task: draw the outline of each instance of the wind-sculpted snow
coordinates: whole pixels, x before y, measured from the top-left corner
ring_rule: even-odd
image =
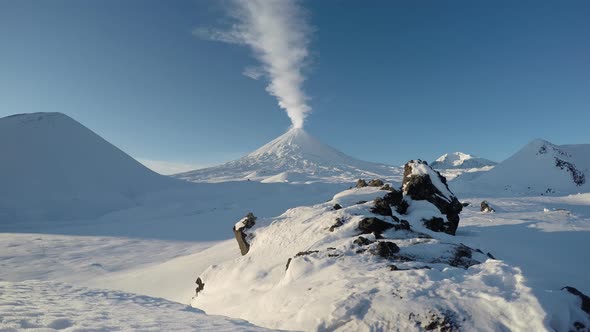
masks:
[[[206,315],[203,311],[180,304],[162,299],[122,292],[76,287],[64,283],[34,281],[14,282],[0,281],[0,331],[19,331],[23,330],[46,331],[183,331],[268,331],[242,320],[223,317]]]
[[[468,154],[460,152],[456,152],[452,153],[448,153],[443,155],[430,164],[433,168],[438,169],[463,169],[480,168],[488,166],[493,166],[497,164],[497,163],[487,159],[478,157]]]
[[[301,129],[295,128],[242,158],[219,166],[178,174],[174,177],[195,182],[219,182],[236,180],[240,181],[251,180],[266,182],[308,183],[317,182],[352,182],[359,178],[383,178],[389,181],[399,182],[401,178],[401,168],[387,165],[368,162],[355,159],[319,141]]]
[[[530,289],[519,268],[491,258],[481,250],[463,245],[451,235],[432,231],[423,225],[425,216],[442,215],[434,205],[426,201],[413,201],[405,215],[393,211],[391,216],[378,215],[371,212],[375,199],[386,195],[390,192],[374,187],[353,188],[338,194],[330,201],[313,206],[293,208],[276,218],[259,220],[252,230],[250,251],[243,257],[213,265],[200,275],[206,286],[192,301],[192,305],[211,313],[243,318],[265,327],[314,331],[383,331],[396,330],[409,331],[432,330],[446,331],[501,330],[546,330],[545,313]],[[379,220],[366,223],[367,218]],[[334,209],[336,203],[343,208]]]

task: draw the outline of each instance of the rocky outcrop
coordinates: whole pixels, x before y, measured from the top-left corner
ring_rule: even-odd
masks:
[[[436,226],[436,230],[432,229],[434,231],[442,231],[451,235],[455,235],[460,220],[459,215],[463,207],[455,195],[449,189],[445,178],[438,172],[430,167],[427,162],[420,160],[412,160],[405,164],[402,188],[403,195],[408,197],[412,200],[425,200],[433,204],[440,212],[446,216],[446,221],[444,221],[442,227],[437,223],[428,223]],[[429,225],[425,224],[426,228]]]
[[[390,223],[381,219],[374,217],[369,217],[361,220],[356,228],[362,233],[359,234],[373,234],[377,239],[382,238],[382,233],[390,229],[399,230],[411,230],[408,222],[404,220],[395,223]]]
[[[574,287],[567,286],[561,289],[567,291],[570,293],[580,298],[581,302],[581,309],[589,315],[590,315],[590,297],[584,294]]]
[[[195,293],[196,291],[195,295],[197,295],[203,290],[205,285],[201,278],[199,276],[196,280],[197,288],[196,286]]]
[[[495,209],[485,200],[481,202],[480,207],[480,211],[483,212],[488,213],[495,212]]]
[[[242,255],[246,255],[250,248],[250,240],[252,236],[248,231],[254,226],[257,219],[254,215],[250,212],[233,227],[233,231],[238,244]]]
[[[354,187],[358,188],[362,188],[367,186],[367,182],[363,179],[359,179],[358,181],[357,179],[356,186]]]

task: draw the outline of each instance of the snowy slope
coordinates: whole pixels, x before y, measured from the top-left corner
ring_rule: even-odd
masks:
[[[497,163],[490,160],[478,157],[468,154],[460,152],[455,152],[453,153],[448,153],[443,155],[430,164],[432,168],[439,169],[453,169],[462,168],[466,169],[471,168],[481,168],[487,166],[493,166],[497,164]]]
[[[399,181],[402,168],[357,160],[319,141],[301,129],[293,128],[284,134],[244,157],[219,166],[192,171],[175,175],[178,178],[194,182],[218,182],[236,180],[252,180],[266,182],[281,182],[298,183],[321,182],[352,182],[359,178],[380,178],[389,181]]]
[[[141,331],[268,331],[265,329],[254,326],[243,320],[207,315],[200,310],[162,299],[122,292],[77,287],[62,283],[37,281],[11,282],[0,281],[0,331],[7,331]]]
[[[590,176],[590,144],[566,145],[559,146],[540,139],[535,139],[506,160],[502,162],[489,171],[473,179],[464,179],[458,178],[450,184],[455,190],[462,193],[485,193],[489,195],[518,194],[530,195],[553,194],[568,194],[588,192],[590,188],[588,176]]]
[[[277,218],[261,220],[253,233],[250,251],[242,258],[219,261],[199,275],[205,284],[204,288],[192,301],[192,305],[211,313],[243,318],[264,327],[316,331],[363,331],[388,330],[419,331],[426,330],[499,331],[503,330],[522,331],[567,331],[575,319],[588,324],[588,318],[580,309],[576,298],[556,288],[550,294],[544,288],[533,289],[520,268],[498,259],[487,259],[484,255],[472,256],[480,262],[467,268],[449,265],[448,255],[453,255],[451,249],[470,237],[457,237],[429,231],[420,226],[419,220],[430,204],[423,202],[408,211],[407,217],[414,231],[422,235],[417,237],[403,231],[384,232],[385,239],[393,239],[400,249],[399,258],[383,259],[369,253],[378,239],[368,235],[362,235],[375,242],[364,247],[351,241],[359,234],[356,226],[363,215],[368,215],[372,203],[356,203],[381,196],[388,193],[374,188],[350,189],[338,194],[331,201],[313,206],[290,209]],[[578,265],[575,269],[577,287],[585,287],[583,275],[587,268]],[[558,280],[559,273],[550,280],[563,287],[568,280]],[[502,236],[496,233],[495,243],[500,245]],[[336,202],[344,207],[335,211],[332,207]],[[337,228],[330,230],[339,220],[344,220]],[[543,273],[536,272],[535,278],[542,279]],[[541,304],[537,294],[545,294]],[[481,241],[478,237],[472,237],[471,242]],[[495,248],[483,247],[484,252]]]
[[[26,219],[41,219],[70,218],[82,216],[94,216],[124,207],[132,206],[137,198],[144,193],[174,187],[180,187],[186,184],[154,173],[76,121],[61,113],[33,113],[9,116],[0,119],[0,153],[2,159],[0,169],[0,224]]]

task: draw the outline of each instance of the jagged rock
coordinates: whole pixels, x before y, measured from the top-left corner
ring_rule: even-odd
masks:
[[[361,201],[356,202],[356,205],[364,204],[368,201],[363,200],[359,200]]]
[[[410,226],[408,222],[402,219],[399,223],[394,224],[375,217],[369,217],[361,220],[358,225],[358,230],[361,231],[361,234],[373,234],[377,239],[382,238],[381,234],[385,231],[390,229],[401,230],[410,230]]]
[[[574,164],[571,163],[555,157],[555,165],[561,169],[565,169],[570,172],[571,175],[574,183],[578,186],[582,186],[585,182],[585,177],[584,173],[580,171],[576,168]]]
[[[365,187],[367,186],[367,182],[363,179],[358,179],[360,180],[357,180],[356,184],[356,188],[360,188]]]
[[[388,216],[392,216],[392,210],[390,206],[386,200],[383,198],[379,197],[374,200],[374,206],[375,207],[371,208],[371,212],[379,215]]]
[[[444,232],[444,231],[446,227],[445,222],[443,218],[435,217],[430,218],[432,219],[425,220],[427,219],[422,219],[424,226],[429,229],[436,232]]]
[[[249,239],[252,236],[246,232],[253,227],[257,218],[250,212],[233,227],[233,231],[238,244],[242,255],[246,255],[248,253],[250,246]]]
[[[341,218],[337,218],[335,223],[329,228],[329,231],[332,232],[337,228],[343,225],[344,223],[344,222]]]
[[[384,258],[389,258],[394,257],[394,255],[400,251],[400,249],[394,242],[384,241],[380,241],[369,251],[373,254]]]
[[[367,185],[371,187],[381,187],[385,184],[384,183],[382,180],[378,179],[372,179],[374,180],[370,180]]]
[[[567,286],[562,288],[562,290],[565,290],[574,295],[578,296],[581,300],[581,309],[589,315],[590,315],[590,297],[584,294],[574,287]]]
[[[354,240],[353,243],[358,245],[361,246],[365,246],[370,244],[374,242],[366,238],[361,236],[360,236]]]
[[[491,212],[495,212],[495,209],[485,200],[481,202],[480,207],[480,211],[483,212],[489,213]]]
[[[473,254],[471,252],[476,251],[462,244],[455,246],[455,251],[454,255],[448,264],[455,267],[461,267],[466,269],[473,265],[480,264],[480,262],[472,258]]]
[[[205,285],[201,278],[199,276],[196,280],[197,288],[194,290],[196,291],[195,295],[196,295],[203,290]]]
[[[459,223],[459,214],[463,207],[455,195],[449,189],[445,178],[438,172],[430,167],[427,162],[420,160],[412,160],[404,165],[404,175],[402,183],[402,188],[403,194],[409,197],[413,200],[425,200],[436,206],[447,218],[445,225],[444,232],[454,236]]]
[[[295,256],[295,257],[299,257],[308,255],[312,254],[317,253],[320,251],[318,250],[308,250],[310,251],[306,251],[298,252]]]
[[[470,203],[468,202],[463,202],[461,203],[463,207],[467,207],[470,206]]]
[[[334,210],[338,210],[342,209],[342,206],[339,204],[334,204],[333,207]]]

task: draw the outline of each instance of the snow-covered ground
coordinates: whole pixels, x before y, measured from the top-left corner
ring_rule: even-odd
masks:
[[[124,298],[107,314],[120,315],[116,311],[155,310],[150,315],[165,324],[185,315],[195,315],[196,320],[201,319],[193,312],[186,312],[161,298],[187,305],[194,294],[195,280],[211,265],[230,264],[242,259],[235,239],[216,243],[196,241],[161,240],[104,236],[84,236],[41,234],[0,234],[0,280],[4,280],[0,306],[11,308],[10,315],[4,314],[4,325],[17,328],[24,326],[15,320],[18,306],[22,306],[23,323],[47,326],[61,317],[74,325],[94,320],[96,313],[58,316],[60,305],[66,313],[69,303],[60,303],[60,299],[77,298],[80,302],[97,300],[79,295],[85,292],[79,288],[118,290],[148,296],[142,301],[162,304],[145,308],[135,302],[134,295],[103,291],[104,297]],[[403,286],[412,283],[420,284],[423,294],[461,298],[470,298],[463,292],[478,283],[486,291],[472,296],[513,300],[503,304],[508,310],[522,300],[531,311],[527,317],[535,317],[526,324],[538,324],[540,330],[556,327],[562,331],[577,303],[576,298],[560,290],[563,286],[573,286],[585,293],[590,294],[589,282],[590,266],[585,264],[584,255],[590,251],[590,194],[557,197],[461,198],[474,204],[464,209],[455,241],[492,253],[499,261],[491,261],[468,268],[466,275],[456,273],[457,269],[397,271],[394,285]],[[318,306],[318,315],[325,313],[325,319],[349,316],[353,319],[362,319],[363,307],[347,307],[346,303],[360,303],[358,292],[363,280],[360,276],[351,279],[346,289],[341,309]],[[238,313],[237,306],[224,308],[206,308],[209,313],[228,315],[246,318],[256,324],[275,327],[291,312],[276,313],[271,305],[267,309],[273,315],[248,314],[248,310]],[[24,312],[43,311],[43,303],[23,300],[15,303],[13,287],[35,291],[52,293],[56,315],[37,316],[32,320]],[[268,299],[269,305],[281,301],[293,301],[290,305],[297,306],[295,293],[286,293],[274,300]],[[480,213],[478,203],[485,198],[496,208],[496,213]],[[339,202],[344,205],[372,198],[371,193],[367,196],[350,198],[339,196]],[[327,269],[325,288],[342,286]],[[366,305],[377,305],[382,300],[378,295],[366,298]],[[304,217],[295,210],[290,210],[286,215]],[[297,291],[302,287],[306,289],[304,283],[290,289]],[[31,279],[52,282],[40,283],[26,281]],[[315,293],[307,293],[301,288],[301,294],[307,296]],[[191,321],[184,324],[200,324],[204,322]],[[508,325],[519,331],[518,325]],[[228,228],[226,238],[232,236]],[[120,305],[128,308],[116,309]],[[293,324],[298,320],[287,320]]]
[[[267,330],[254,326],[243,320],[207,315],[203,311],[163,299],[111,290],[90,289],[61,283],[45,281],[34,281],[12,282],[0,281],[0,331],[77,331],[81,332],[116,331],[264,331]]]

